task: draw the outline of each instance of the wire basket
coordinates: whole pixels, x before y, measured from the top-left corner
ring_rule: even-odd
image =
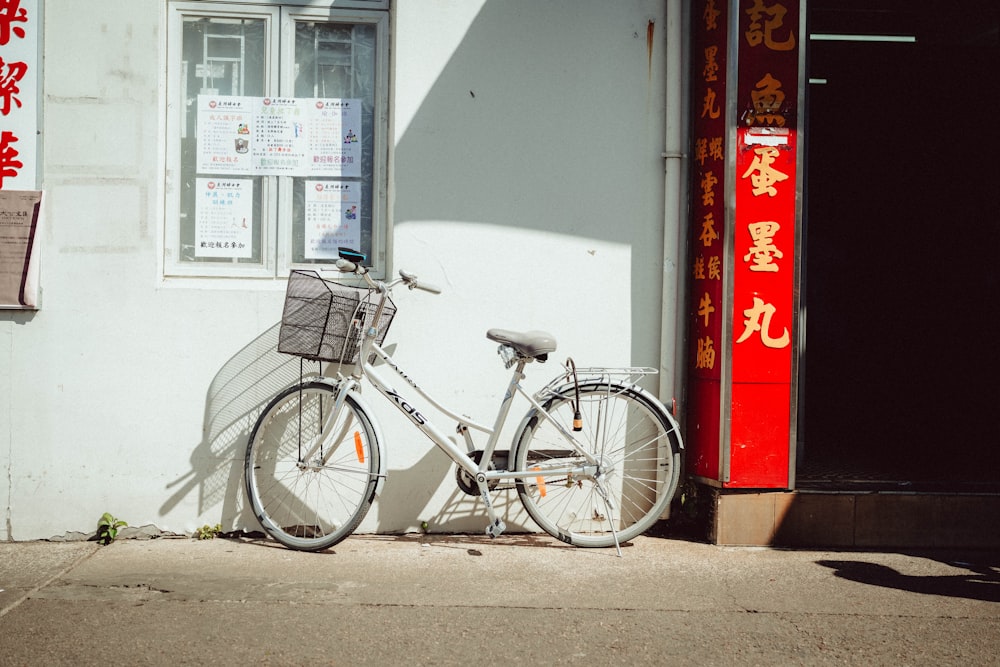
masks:
[[[378,331],[376,342],[382,344],[396,310],[395,305],[387,298],[378,323],[373,322],[380,298],[369,289],[347,286],[322,278],[314,271],[293,270],[289,276],[279,336],[278,351],[311,360],[351,364],[357,363],[363,334],[374,324]]]

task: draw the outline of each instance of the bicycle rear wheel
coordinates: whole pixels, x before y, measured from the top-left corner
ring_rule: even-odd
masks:
[[[514,459],[514,471],[539,473],[516,481],[516,485],[522,504],[539,527],[558,539],[581,547],[606,547],[615,545],[615,532],[619,542],[625,542],[643,533],[657,521],[672,499],[679,479],[680,439],[676,424],[650,395],[638,388],[614,383],[594,382],[581,384],[579,408],[583,418],[583,431],[573,433],[573,391],[568,391],[550,399],[543,405],[550,418],[537,412],[529,418],[518,438]],[[555,471],[586,464],[586,458],[572,448],[556,425],[573,434],[577,443],[598,460],[596,474],[569,475]]]
[[[333,414],[337,393],[326,383],[313,381],[290,387],[275,397],[260,416],[249,440],[245,462],[246,489],[251,506],[262,527],[272,538],[293,549],[312,551],[328,548],[350,535],[365,517],[374,499],[379,475],[379,449],[374,429],[368,416],[351,395],[347,395],[339,415]]]

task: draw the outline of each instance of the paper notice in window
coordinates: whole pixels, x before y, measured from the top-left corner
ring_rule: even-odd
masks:
[[[209,258],[251,258],[253,251],[253,179],[221,179],[198,178],[196,182],[196,213],[195,256]]]
[[[39,306],[37,232],[42,191],[0,191],[0,308],[33,309]]]
[[[338,259],[338,247],[345,247],[359,249],[361,245],[361,211],[360,182],[317,181],[307,180],[305,184],[305,213],[304,256],[308,259]]]
[[[362,177],[362,103],[361,99],[254,97],[198,95],[198,117],[197,170],[198,174],[316,177]]]
[[[251,154],[252,142],[251,132],[254,125],[255,98],[245,97],[198,95],[198,130],[197,172],[205,174],[250,174],[255,171]]]
[[[312,102],[309,127],[307,159],[303,175],[314,176],[335,176],[358,177],[362,175],[361,165],[362,161],[362,103],[360,99],[317,99]]]

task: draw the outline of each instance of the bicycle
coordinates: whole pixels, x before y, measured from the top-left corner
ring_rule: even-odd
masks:
[[[514,488],[530,518],[543,530],[563,542],[583,547],[617,547],[648,530],[666,510],[678,486],[682,442],[678,425],[666,407],[635,382],[655,368],[577,368],[570,358],[561,373],[533,395],[520,386],[527,364],[546,361],[556,349],[556,340],[547,333],[489,329],[486,338],[499,344],[498,352],[511,376],[492,427],[482,425],[439,404],[399,367],[382,345],[397,308],[390,295],[398,285],[439,295],[441,290],[404,271],[387,283],[372,279],[360,254],[342,248],[336,269],[363,278],[365,287],[348,286],[323,278],[314,271],[292,271],[287,287],[278,349],[302,358],[339,364],[336,377],[311,377],[278,393],[262,411],[249,438],[245,462],[246,491],[254,513],[268,535],[292,549],[312,551],[325,549],[343,540],[360,525],[387,476],[381,429],[360,389],[364,378],[456,464],[456,483],[464,493],[482,498],[489,521],[485,534],[496,538],[507,528],[490,500],[494,491]],[[457,424],[455,438],[448,436],[431,421],[422,405],[392,386],[375,367],[379,362],[390,368],[406,387]],[[496,445],[516,394],[531,404],[515,435],[506,460]],[[472,432],[488,439],[477,449]]]

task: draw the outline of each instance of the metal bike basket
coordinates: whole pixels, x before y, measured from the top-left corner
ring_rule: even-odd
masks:
[[[344,285],[322,278],[314,271],[292,270],[289,276],[279,336],[278,351],[312,360],[351,364],[357,363],[363,334],[372,326],[381,296],[368,289]],[[396,310],[394,304],[387,298],[377,326],[378,334],[376,342],[382,344]]]

